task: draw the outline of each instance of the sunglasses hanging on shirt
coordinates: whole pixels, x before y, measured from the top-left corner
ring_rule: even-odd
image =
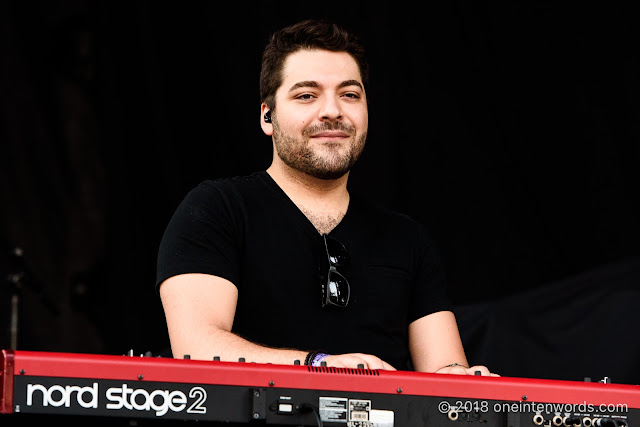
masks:
[[[342,243],[324,233],[323,237],[325,253],[321,255],[320,270],[320,277],[322,289],[322,307],[333,306],[344,308],[349,303],[350,287],[348,280],[336,269],[346,265],[348,258],[346,249]]]

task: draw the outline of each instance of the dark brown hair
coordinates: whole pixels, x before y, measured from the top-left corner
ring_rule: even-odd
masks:
[[[365,91],[368,85],[368,66],[364,46],[356,36],[335,24],[320,20],[305,20],[277,31],[271,37],[263,53],[260,77],[260,100],[273,109],[275,105],[275,93],[282,83],[282,71],[286,58],[291,54],[304,49],[319,49],[337,52],[345,52],[350,54],[358,65]]]

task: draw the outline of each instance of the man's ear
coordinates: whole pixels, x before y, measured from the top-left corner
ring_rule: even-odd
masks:
[[[272,118],[271,116],[272,112],[271,108],[264,103],[261,104],[260,122],[263,132],[267,135],[271,136],[273,133]]]

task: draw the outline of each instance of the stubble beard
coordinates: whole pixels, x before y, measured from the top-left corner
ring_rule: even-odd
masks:
[[[275,119],[273,125],[273,137],[277,154],[284,163],[293,169],[318,179],[331,180],[340,178],[349,172],[360,156],[364,148],[367,132],[357,135],[354,128],[341,122],[328,122],[324,124],[310,127],[304,130],[301,137],[285,134],[279,126]],[[348,142],[324,144],[320,146],[310,142],[310,135],[326,130],[340,130],[351,136]],[[349,149],[346,153],[342,153],[340,145],[348,144]]]

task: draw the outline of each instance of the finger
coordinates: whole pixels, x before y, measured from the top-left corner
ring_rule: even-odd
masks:
[[[384,361],[376,356],[365,354],[361,354],[360,356],[366,363],[366,368],[369,369],[395,370],[397,370],[393,366]]]
[[[368,369],[377,370],[386,370],[395,371],[396,369],[391,365],[384,361],[380,359],[376,359],[378,360],[367,360]]]
[[[383,362],[379,359],[373,356],[362,354],[358,356],[358,365],[362,365],[366,369],[374,370],[375,369],[383,369]]]
[[[369,365],[365,359],[362,354],[346,354],[342,355],[336,355],[328,356],[323,360],[327,362],[327,366],[343,368],[356,369],[362,368],[363,369],[369,369]]]
[[[382,361],[383,363],[383,369],[386,370],[396,371],[396,368],[386,362]]]

